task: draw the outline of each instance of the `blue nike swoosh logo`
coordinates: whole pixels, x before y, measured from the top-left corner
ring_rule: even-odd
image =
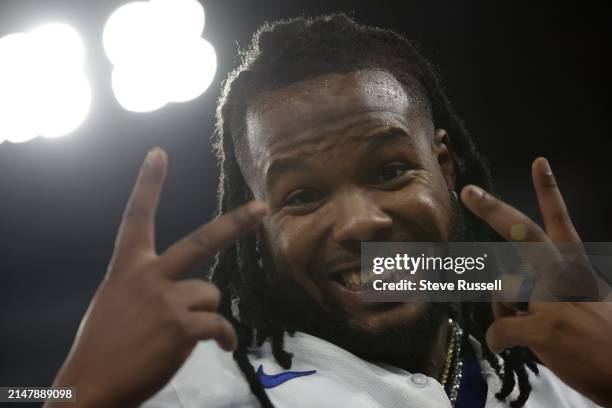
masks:
[[[289,380],[299,377],[311,375],[317,372],[316,370],[306,371],[288,371],[273,375],[269,375],[264,373],[262,364],[257,368],[257,374],[261,383],[263,387],[267,389],[276,387]]]

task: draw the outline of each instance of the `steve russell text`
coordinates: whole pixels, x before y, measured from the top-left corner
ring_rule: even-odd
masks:
[[[491,282],[471,282],[461,279],[456,282],[433,282],[429,280],[422,279],[417,282],[405,279],[395,282],[386,282],[381,279],[377,279],[372,282],[373,289],[377,291],[463,291],[502,291],[502,285],[501,279],[497,279]]]

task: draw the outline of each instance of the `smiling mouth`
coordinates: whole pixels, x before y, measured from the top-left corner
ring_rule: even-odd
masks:
[[[361,270],[360,265],[356,265],[349,268],[345,268],[335,271],[328,275],[331,280],[347,290],[353,292],[363,292],[371,288],[375,280],[381,280],[387,282],[399,282],[400,280],[405,278],[405,271],[393,270],[386,271],[384,275],[379,275],[372,273],[363,273]]]
[[[330,278],[341,285],[346,289],[354,292],[358,292],[363,290],[363,285],[361,273],[360,269],[353,269],[349,270],[344,270],[336,272]]]
[[[381,278],[374,274],[362,274],[360,268],[354,268],[345,270],[337,271],[330,275],[330,279],[337,288],[340,288],[340,296],[349,296],[349,302],[358,303],[370,310],[370,311],[381,312],[392,309],[403,303],[399,302],[369,302],[364,304],[368,306],[362,304],[363,300],[355,300],[362,296],[374,280]],[[366,281],[362,280],[362,276],[366,278]]]

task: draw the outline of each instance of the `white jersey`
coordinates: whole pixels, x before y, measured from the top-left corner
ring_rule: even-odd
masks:
[[[296,333],[294,337],[285,334],[285,349],[293,354],[291,370],[286,370],[277,364],[267,343],[249,356],[252,364],[259,373],[259,377],[267,387],[266,392],[276,407],[311,407],[391,408],[404,407],[408,408],[451,407],[450,402],[441,384],[435,379],[419,373],[413,374],[392,366],[368,362],[329,342],[304,333]],[[258,402],[231,354],[222,350],[212,341],[202,341],[195,348],[191,356],[166,386],[144,404],[144,408],[180,407],[184,408],[259,407]],[[597,407],[598,406],[563,383],[547,368],[539,366],[540,375],[536,376],[528,370],[533,389],[525,407],[530,408],[546,407],[565,408]],[[500,388],[500,380],[488,363],[478,355],[479,345],[472,339],[478,356],[482,374],[488,386],[486,408],[500,408],[509,407],[508,402],[518,396],[517,386],[506,401],[499,401],[494,395]]]

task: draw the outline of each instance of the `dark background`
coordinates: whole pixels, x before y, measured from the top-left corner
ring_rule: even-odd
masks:
[[[115,101],[110,86],[110,65],[102,51],[101,36],[107,16],[126,1],[40,0],[0,0],[0,37],[16,31],[26,31],[46,21],[71,23],[82,35],[87,47],[87,69],[93,85],[94,100],[85,124],[72,135],[55,140],[39,139],[23,144],[1,144],[0,152],[0,386],[48,385],[65,357],[84,311],[105,271],[123,207],[143,157],[151,147],[160,146],[169,153],[170,169],[158,216],[158,243],[161,250],[212,216],[217,172],[209,141],[220,82],[235,63],[237,44],[245,45],[252,31],[264,21],[304,14],[345,11],[365,23],[394,28],[421,42],[423,52],[440,68],[449,96],[491,164],[500,195],[539,221],[530,175],[530,162],[540,154],[549,158],[576,224],[585,241],[612,241],[612,185],[610,179],[609,84],[609,38],[610,6],[604,2],[586,2],[564,6],[555,2],[477,1],[360,1],[216,0],[204,1],[207,17],[205,36],[216,48],[219,64],[216,80],[207,92],[190,103],[170,105],[148,115],[125,112]]]

